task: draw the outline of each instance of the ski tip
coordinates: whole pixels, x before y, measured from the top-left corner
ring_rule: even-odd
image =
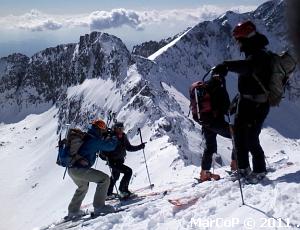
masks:
[[[172,204],[173,205],[178,206],[176,207],[181,206],[181,203],[177,200],[173,199],[175,200],[169,199],[168,198],[168,202]]]
[[[230,175],[234,172],[230,170],[225,170],[226,173]]]

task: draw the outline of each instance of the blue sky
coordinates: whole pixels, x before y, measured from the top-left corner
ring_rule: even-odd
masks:
[[[204,20],[212,20],[228,10],[234,10],[240,12],[246,12],[254,9],[265,1],[263,0],[201,0],[172,0],[167,1],[161,0],[51,0],[0,0],[0,58],[14,52],[20,52],[30,56],[34,53],[47,47],[53,46],[63,43],[78,42],[80,35],[96,30],[111,33],[121,38],[130,50],[133,45],[144,41],[153,40],[159,40],[176,34],[191,26],[195,25]]]
[[[139,9],[159,9],[182,8],[191,8],[198,7],[204,4],[219,5],[229,6],[238,5],[258,5],[265,1],[261,0],[184,0],[186,1],[180,0],[1,0],[0,3],[1,4],[0,13],[1,16],[9,14],[19,14],[23,13],[32,9],[37,9],[47,13],[78,13],[89,12],[95,10],[109,10],[113,8],[125,8],[138,10]]]

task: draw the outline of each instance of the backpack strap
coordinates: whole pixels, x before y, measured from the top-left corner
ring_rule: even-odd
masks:
[[[269,92],[266,88],[262,83],[259,78],[254,72],[252,76],[253,76],[253,77],[257,82],[267,96],[269,95]],[[271,60],[273,53],[273,52],[269,50],[265,49],[262,50],[268,55]]]
[[[253,77],[257,82],[263,91],[264,91],[265,95],[266,96],[262,96],[262,94],[256,95],[252,95],[251,94],[253,102],[254,101],[260,103],[264,103],[268,101],[268,98],[270,93],[263,84],[259,78],[254,72],[252,75]],[[266,49],[264,49],[264,51],[271,59],[272,52]],[[247,98],[247,95],[241,95],[242,97]],[[251,100],[249,97],[248,96],[248,100],[249,98]]]
[[[257,82],[267,96],[268,98],[269,92],[262,83],[259,79],[257,75],[254,73],[253,72],[253,77]]]

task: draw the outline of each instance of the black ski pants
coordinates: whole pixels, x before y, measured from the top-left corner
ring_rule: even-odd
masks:
[[[267,116],[270,108],[268,103],[259,103],[251,101],[247,99],[241,98],[238,104],[237,112],[235,117],[234,132],[235,144],[238,162],[238,166],[240,169],[244,169],[250,166],[249,161],[249,152],[252,154],[253,172],[259,173],[262,172],[266,172],[266,168],[265,157],[264,152],[260,144],[259,137],[262,127],[263,123]]]
[[[114,187],[116,182],[119,178],[120,177],[120,173],[124,174],[120,182],[119,189],[122,192],[127,192],[128,190],[129,183],[132,175],[132,169],[124,164],[124,160],[111,160],[109,161],[108,162],[109,166],[112,170],[112,174],[110,178],[110,184],[108,190],[108,195],[111,195],[113,192]]]
[[[203,170],[210,170],[212,163],[212,158],[214,153],[217,153],[217,135],[220,135],[226,138],[231,138],[230,129],[229,130],[229,125],[226,121],[222,120],[218,120],[211,122],[208,124],[203,124],[202,127],[202,131],[205,141],[205,145],[202,160],[201,166]],[[235,156],[232,152],[232,159],[235,159]]]

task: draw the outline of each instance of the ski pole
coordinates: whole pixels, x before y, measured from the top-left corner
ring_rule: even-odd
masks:
[[[66,131],[65,138],[67,138],[70,127],[70,124],[66,124],[67,127]],[[63,176],[63,181],[65,179],[66,171],[67,173],[68,165],[65,169]],[[60,142],[61,140],[61,133],[60,135]]]
[[[118,189],[116,185],[116,181],[113,175],[111,166],[109,165],[109,161],[107,155],[106,157],[107,163],[111,174],[112,180],[115,181],[114,187],[115,187],[117,194],[118,197],[120,197]]]
[[[237,166],[238,166],[238,160],[237,155],[235,141],[234,135],[234,131],[233,127],[231,123],[230,115],[228,115],[229,127],[230,132],[232,141],[233,148],[234,154],[237,164]],[[245,205],[243,194],[242,188],[241,184],[240,171],[239,167],[238,167],[237,168],[237,173],[239,185],[241,196],[242,201],[242,205]]]
[[[116,115],[115,111],[112,116],[113,118],[113,122],[116,123],[117,123]]]
[[[143,150],[143,154],[145,162],[145,164],[147,172],[149,182],[151,190],[152,190],[153,186],[151,182],[148,168],[146,158],[144,148]],[[138,130],[140,137],[141,143],[143,143],[142,137],[141,130],[139,127]]]
[[[111,109],[108,113],[107,125],[108,129],[112,120],[115,124],[116,123],[116,119],[115,116],[116,118],[116,113],[111,111]]]
[[[68,167],[65,167],[64,173],[63,175],[63,179],[64,181],[65,177]],[[61,143],[61,132],[59,138],[59,143]],[[59,146],[59,148],[60,148],[60,147]]]
[[[107,123],[106,121],[107,127],[108,127],[111,121],[111,115],[112,111],[110,109],[108,112]]]

